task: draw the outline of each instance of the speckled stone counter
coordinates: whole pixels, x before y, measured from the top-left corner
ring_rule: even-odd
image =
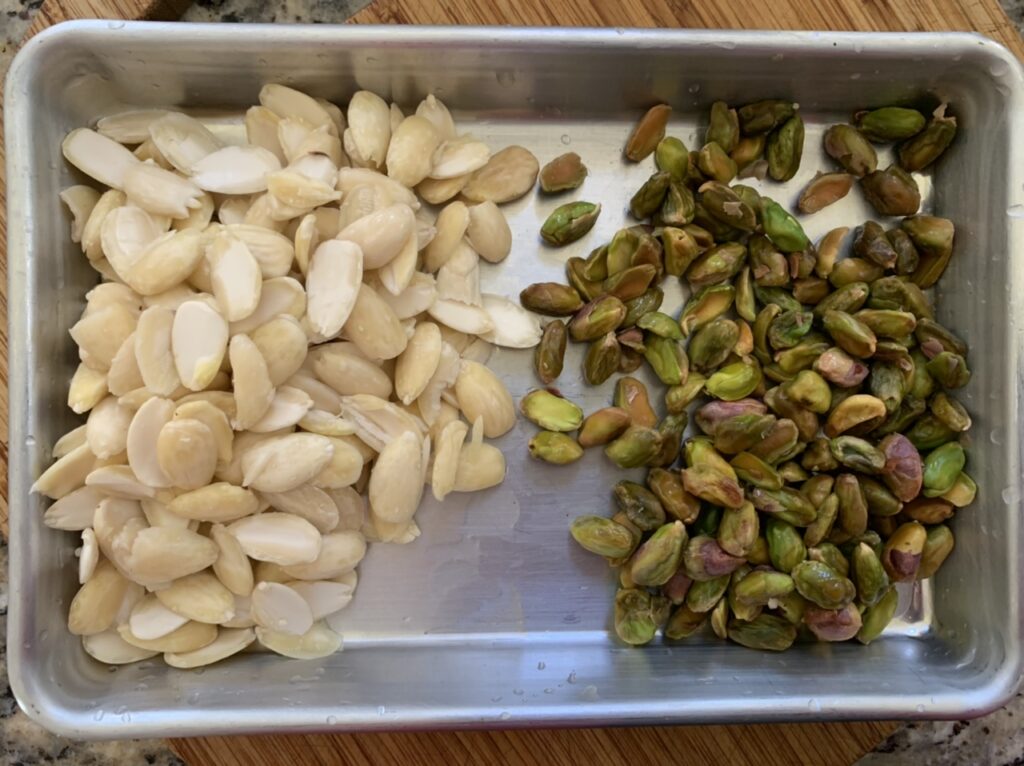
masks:
[[[915,766],[926,763],[930,766],[1007,766],[1024,763],[1024,735],[1018,735],[1024,723],[1024,699],[1019,694],[1007,707],[976,721],[908,723],[859,762],[857,766]],[[11,694],[6,675],[7,548],[0,537],[0,765],[57,764],[68,766],[123,766],[183,764],[161,740],[141,740],[98,743],[79,743],[52,735],[35,725],[19,710]],[[370,0],[199,0],[187,12],[182,21],[203,22],[316,22],[322,23],[341,22],[366,5]],[[0,78],[6,71],[16,47],[42,0],[0,0]],[[1019,31],[1024,33],[1024,0],[1000,0]]]

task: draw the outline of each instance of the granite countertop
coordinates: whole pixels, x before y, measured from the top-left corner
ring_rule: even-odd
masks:
[[[1024,698],[1019,694],[1008,706],[975,721],[908,723],[859,762],[857,766],[915,766],[925,762],[932,766],[971,766],[975,764],[1002,766],[1024,763],[1024,737],[1017,736],[1024,720]],[[145,764],[160,766],[183,763],[161,740],[137,740],[100,743],[79,743],[52,735],[29,720],[16,705],[6,680],[7,546],[0,537],[0,766],[30,764],[66,764],[70,766],[134,766]],[[368,4],[370,0],[198,0],[181,19],[187,22],[341,22]],[[42,0],[0,0],[0,79],[4,75],[18,44]],[[1024,0],[1000,0],[1019,31],[1024,35]]]

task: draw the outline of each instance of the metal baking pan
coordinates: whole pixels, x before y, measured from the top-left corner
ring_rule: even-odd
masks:
[[[11,68],[6,91],[9,206],[11,600],[9,646],[11,684],[22,707],[48,728],[76,737],[172,736],[237,732],[836,719],[953,718],[980,715],[1006,701],[1021,676],[1021,486],[1019,416],[1024,280],[1024,82],[1019,62],[991,40],[967,34],[923,34],[127,24],[101,21],[63,24],[30,41]],[[303,662],[250,653],[202,671],[179,672],[151,662],[110,670],[89,659],[65,628],[75,538],[42,526],[43,501],[27,492],[57,437],[76,423],[63,402],[75,359],[67,333],[95,276],[73,246],[56,193],[74,179],[58,153],[65,132],[127,106],[176,105],[197,111],[226,133],[268,80],[290,84],[343,103],[357,87],[373,90],[408,107],[432,91],[454,108],[460,125],[497,146],[522,143],[545,161],[568,149],[578,151],[592,172],[580,194],[606,206],[595,233],[568,249],[542,248],[536,232],[553,203],[531,195],[507,207],[516,234],[513,255],[484,275],[486,290],[514,295],[525,283],[560,276],[566,257],[607,239],[623,223],[626,198],[650,170],[621,162],[623,141],[643,107],[665,100],[676,108],[670,131],[692,145],[711,99],[739,103],[773,95],[798,101],[809,127],[802,175],[774,194],[791,205],[798,190],[824,162],[819,150],[822,128],[860,108],[897,102],[952,102],[963,128],[934,177],[922,178],[927,207],[957,222],[956,255],[937,291],[938,318],[956,327],[969,341],[974,378],[962,397],[974,416],[971,470],[980,488],[977,502],[956,520],[957,550],[933,583],[904,594],[901,618],[873,645],[800,645],[782,656],[747,650],[707,637],[631,650],[608,637],[613,576],[603,562],[572,545],[566,528],[573,515],[607,510],[613,474],[598,453],[561,470],[530,462],[524,445],[532,430],[522,423],[500,442],[510,461],[507,481],[493,490],[420,510],[421,537],[413,546],[374,546],[363,566],[342,653],[323,661]],[[534,385],[528,352],[501,351],[492,360],[516,397]],[[855,225],[870,215],[853,195],[806,223],[813,238],[839,222]],[[562,385],[589,410],[607,402],[608,390],[584,388],[565,373]],[[675,309],[684,296],[670,293],[667,305]]]

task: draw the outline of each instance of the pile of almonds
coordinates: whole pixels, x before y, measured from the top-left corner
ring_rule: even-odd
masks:
[[[459,135],[447,107],[429,95],[410,116],[367,90],[354,94],[346,110],[281,85],[266,85],[245,117],[245,142],[212,131],[187,114],[160,110],[125,112],[69,133],[62,146],[67,161],[107,189],[76,185],[60,194],[73,216],[72,235],[103,282],[88,292],[82,318],[69,330],[82,360],[70,383],[68,405],[88,421],[60,439],[34,490],[54,500],[43,519],[52,528],[81,532],[78,590],[67,621],[93,658],[118,665],[162,654],[169,665],[186,668],[218,662],[255,642],[290,658],[316,658],[335,652],[367,542],[408,543],[421,534],[414,517],[427,484],[435,498],[492,487],[505,478],[505,456],[482,439],[504,435],[516,422],[513,402],[503,383],[485,366],[493,345],[532,348],[541,336],[538,318],[503,296],[480,293],[480,259],[497,264],[511,252],[511,232],[498,204],[524,195],[535,185],[538,161],[521,146],[495,153],[470,135]],[[420,201],[443,206],[436,218]]]

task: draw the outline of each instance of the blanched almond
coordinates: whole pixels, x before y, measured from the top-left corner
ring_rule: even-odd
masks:
[[[227,233],[243,242],[259,266],[263,279],[271,279],[287,275],[291,269],[294,258],[294,247],[291,240],[279,232],[248,224],[231,224],[226,227]]]
[[[287,161],[278,138],[278,126],[281,121],[281,117],[271,110],[264,106],[254,106],[247,109],[245,117],[246,139],[249,144],[261,147],[273,153],[282,165]]]
[[[100,197],[100,193],[91,187],[83,185],[75,185],[60,191],[60,199],[64,202],[72,216],[71,236],[72,242],[77,243],[81,241],[83,232],[89,217]]]
[[[372,92],[363,90],[355,93],[350,99],[347,114],[348,132],[360,158],[375,167],[382,167],[386,158],[391,135],[390,109],[385,101]]]
[[[260,420],[250,426],[250,430],[257,433],[268,433],[296,425],[313,405],[312,399],[304,391],[288,386],[281,386],[276,391],[270,406]]]
[[[313,408],[298,423],[300,429],[325,436],[338,437],[348,436],[355,433],[355,425],[344,418],[319,409]]]
[[[214,440],[217,462],[230,463],[232,456],[234,435],[228,418],[223,411],[213,404],[207,401],[193,401],[179,404],[174,413],[174,422],[184,419],[195,420],[205,425],[209,430]]]
[[[82,414],[89,411],[104,398],[107,392],[107,373],[93,369],[84,364],[79,364],[70,382],[67,401],[69,408],[77,414]]]
[[[329,438],[314,434],[297,433],[283,436],[276,436],[259,443],[249,449],[242,455],[243,485],[260,491],[273,492],[283,492],[309,482],[330,462],[333,452],[333,445]]]
[[[236,538],[244,551],[252,559],[274,563],[283,566],[303,564],[316,561],[321,549],[321,535],[311,523],[302,518],[288,513],[266,512],[236,521],[228,527],[228,531]]]
[[[395,369],[395,389],[400,400],[407,405],[411,404],[425,389],[436,371],[441,359],[442,347],[441,333],[437,325],[430,322],[421,322],[417,326],[405,350],[397,359]]]
[[[456,138],[445,140],[435,151],[432,158],[432,167],[428,176],[435,179],[449,179],[467,175],[483,167],[490,158],[490,151],[486,144],[467,135]]]
[[[538,315],[526,310],[517,302],[513,302],[503,296],[491,294],[482,294],[483,307],[495,328],[492,331],[481,336],[487,342],[509,348],[531,348],[537,345],[541,339],[542,331]]]
[[[247,335],[239,334],[231,338],[229,352],[236,407],[236,416],[232,425],[235,430],[246,430],[262,418],[273,400],[274,388],[270,380],[266,364],[258,348]]]
[[[85,480],[86,486],[104,495],[132,499],[142,499],[155,497],[157,490],[141,482],[128,465],[110,465],[96,468],[89,473]]]
[[[107,282],[95,286],[86,293],[86,309],[82,315],[90,313],[113,303],[120,303],[136,316],[141,312],[143,298],[125,284]]]
[[[495,486],[503,481],[506,471],[506,462],[501,450],[482,441],[484,431],[481,417],[475,421],[471,441],[464,444],[460,452],[455,481],[454,490],[460,492],[475,492]]]
[[[423,200],[430,204],[437,205],[445,203],[457,196],[473,174],[468,173],[463,175],[445,179],[438,179],[426,178],[416,186],[416,192]]]
[[[129,427],[127,439],[127,449],[129,465],[136,476],[143,482],[151,487],[160,488],[171,486],[171,481],[160,467],[157,452],[157,438],[164,425],[172,419],[175,406],[173,400],[154,397],[144,403],[136,412]]]
[[[369,486],[369,502],[374,514],[386,521],[394,523],[406,523],[411,519],[419,505],[423,489],[421,456],[422,452],[422,440],[415,433],[405,432],[385,446],[372,469]]]
[[[456,131],[453,118],[445,104],[433,94],[429,94],[418,105],[415,113],[431,122],[435,127],[440,137],[444,140],[455,139]]]
[[[126,196],[122,191],[115,189],[109,189],[102,194],[90,212],[85,222],[81,237],[81,244],[83,251],[91,262],[103,258],[102,239],[102,226],[107,216],[112,211],[126,204]]]
[[[354,594],[354,584],[332,580],[322,580],[320,581],[293,581],[287,584],[304,599],[311,609],[313,620],[318,620],[335,613],[347,606],[351,601]]]
[[[297,320],[289,315],[280,315],[251,332],[251,338],[265,360],[271,383],[275,386],[279,386],[283,383],[301,367],[307,353],[306,336]]]
[[[305,215],[296,229],[294,237],[295,262],[299,270],[303,275],[307,274],[310,261],[320,242],[320,237],[317,225],[317,218],[315,212]]]
[[[479,257],[464,239],[457,243],[454,250],[438,271],[436,278],[438,300],[453,301],[474,306],[481,306],[481,299],[479,269]]]
[[[82,530],[81,536],[82,540],[82,545],[76,552],[79,558],[78,567],[78,579],[80,584],[83,584],[89,580],[95,572],[99,559],[99,548],[94,531],[90,527]]]
[[[462,191],[463,196],[475,202],[492,201],[499,204],[516,199],[526,194],[534,187],[539,170],[539,164],[535,156],[523,147],[512,145],[494,154],[485,166],[475,172]]]
[[[176,219],[172,223],[172,228],[176,230],[184,230],[193,229],[201,232],[209,225],[215,210],[213,197],[208,192],[201,192],[197,199],[198,205],[190,209],[185,217]]]
[[[82,360],[94,369],[106,371],[125,338],[134,331],[137,319],[135,314],[121,303],[112,303],[84,316],[69,331],[72,338],[78,344],[80,351],[88,356]]]
[[[364,355],[371,359],[393,359],[405,350],[408,339],[398,319],[389,305],[382,300],[373,289],[365,284],[361,284],[355,303],[344,327],[345,333]]]
[[[257,561],[254,570],[254,579],[257,581],[285,583],[291,581],[292,579],[279,564],[267,561]],[[249,605],[251,607],[251,600]]]
[[[337,239],[355,243],[361,249],[363,257],[362,267],[366,270],[376,269],[385,265],[397,256],[415,229],[415,217],[411,208],[407,204],[397,203],[388,206],[364,216],[347,225],[337,235]]]
[[[62,151],[65,158],[78,169],[107,186],[118,189],[124,189],[125,176],[130,167],[140,164],[138,159],[127,149],[115,141],[94,131],[83,127],[70,132],[62,143]]]
[[[83,486],[86,477],[92,469],[95,462],[95,457],[90,450],[87,444],[83,444],[59,459],[46,469],[34,483],[30,490],[55,500],[62,498]]]
[[[172,350],[172,329],[175,319],[175,312],[170,309],[158,306],[148,308],[140,315],[135,334],[135,357],[142,377],[146,387],[157,395],[168,396],[178,388],[181,382],[178,375]]]
[[[152,585],[173,580],[202,571],[217,561],[218,549],[213,541],[186,528],[162,527],[150,527],[139,532],[136,536],[127,562],[128,570],[134,580],[144,585]]]
[[[372,532],[368,529],[364,529],[367,539],[376,542],[388,543],[403,545],[413,542],[421,535],[421,531],[415,521],[397,524],[386,522],[374,516],[370,521]]]
[[[276,631],[293,635],[302,635],[312,627],[313,621],[311,608],[304,598],[296,591],[284,584],[268,582],[259,582],[253,590],[251,597],[251,615],[258,626]]]
[[[225,194],[252,194],[267,190],[267,174],[281,169],[281,164],[273,153],[260,147],[252,146],[228,146],[217,150],[192,165],[192,180],[198,187],[207,191]]]
[[[460,332],[472,335],[480,335],[488,333],[494,329],[494,325],[486,311],[480,307],[453,300],[443,300],[439,298],[428,309],[429,316],[449,328]]]
[[[326,183],[321,180],[312,178],[293,170],[286,169],[267,174],[267,189],[270,194],[283,204],[296,209],[311,209],[337,201],[341,195],[334,188],[333,177],[331,183]]]
[[[363,252],[355,242],[339,240],[328,240],[318,246],[310,262],[306,281],[308,317],[315,331],[327,338],[335,337],[349,318],[357,301],[363,274]]]
[[[225,233],[217,236],[207,249],[206,256],[209,262],[212,288],[222,314],[230,322],[244,319],[253,313],[259,304],[262,285],[262,273],[256,260],[244,242],[233,236]]]
[[[384,447],[405,432],[411,432],[421,438],[424,431],[423,424],[410,414],[393,403],[371,395],[359,394],[341,398],[341,413],[356,426],[356,436],[377,452],[383,451]]]
[[[93,519],[93,529],[100,549],[104,556],[119,570],[126,571],[128,559],[136,536],[144,529],[149,528],[138,501],[113,497],[107,497],[100,502]]]
[[[245,553],[237,539],[222,524],[213,524],[210,530],[211,537],[218,549],[218,555],[212,566],[214,572],[221,583],[237,596],[249,596],[253,588],[254,581],[251,563]]]
[[[366,554],[366,541],[358,531],[336,531],[323,536],[319,554],[313,561],[306,563],[282,564],[284,571],[293,578],[304,580],[318,580],[335,578],[353,570]]]
[[[418,240],[415,231],[409,237],[397,256],[382,267],[377,272],[377,276],[386,292],[396,296],[401,294],[410,283],[415,273],[418,260]]]
[[[436,294],[435,280],[431,275],[420,272],[415,272],[412,277],[407,287],[397,295],[393,295],[386,290],[380,291],[378,294],[381,299],[390,306],[399,320],[403,320],[415,317],[429,309],[436,299]]]
[[[305,484],[283,493],[261,493],[271,506],[283,512],[294,514],[309,521],[322,535],[331,531],[339,524],[339,512],[334,500],[324,490],[310,484]]]
[[[241,629],[254,627],[255,623],[251,618],[250,611],[250,599],[248,595],[244,596],[240,596],[236,595],[234,601],[234,616],[230,619],[220,624],[222,628],[237,629]]]
[[[127,272],[123,275],[126,282],[141,295],[152,296],[168,290],[183,282],[193,273],[203,254],[200,244],[201,240],[201,233],[194,229],[185,229],[179,231],[169,232],[150,243],[133,262]]]
[[[259,506],[259,500],[250,490],[223,482],[217,482],[204,487],[177,495],[168,505],[168,509],[176,515],[188,519],[215,522],[229,522],[256,513]]]
[[[352,487],[346,487],[327,491],[337,508],[338,520],[337,525],[333,531],[357,531],[361,529],[367,514],[366,502],[364,497]]]
[[[279,212],[275,199],[265,192],[254,196],[245,213],[244,220],[240,223],[278,232],[284,231],[287,227],[287,218],[277,217]]]
[[[458,246],[462,241],[470,221],[469,211],[464,203],[460,201],[454,201],[441,210],[435,223],[436,235],[424,251],[424,269],[429,272],[434,272],[441,268],[454,254]]]
[[[84,636],[98,634],[111,627],[129,583],[113,566],[109,561],[101,560],[97,565],[92,577],[80,587],[72,601],[69,609],[68,624],[69,631],[74,634]]]
[[[200,188],[190,181],[171,171],[165,170],[157,165],[137,162],[125,169],[123,188],[127,195],[129,202],[153,214],[175,218],[185,218],[191,209],[200,207],[200,198],[203,193]]]
[[[466,230],[466,235],[470,243],[480,256],[489,262],[496,263],[503,261],[510,253],[512,242],[512,234],[505,215],[493,201],[488,201],[469,207],[469,224]]]
[[[344,195],[348,195],[355,187],[367,185],[381,190],[391,202],[404,204],[415,210],[420,209],[420,203],[416,196],[411,190],[400,183],[377,171],[364,168],[339,168],[337,188]]]
[[[176,400],[179,406],[189,403],[198,401],[210,403],[225,414],[229,421],[233,418],[235,409],[233,394],[229,391],[208,389],[200,392],[196,392],[188,394]]]
[[[489,438],[496,438],[508,432],[515,424],[515,411],[511,396],[505,386],[492,370],[476,362],[464,361],[455,384],[455,392],[459,408],[471,423],[479,417],[483,419],[483,434]]]
[[[164,230],[152,216],[144,210],[133,205],[125,205],[112,210],[105,216],[100,231],[102,252],[121,280],[126,282],[135,263],[146,249],[164,234]]]
[[[303,636],[295,636],[259,627],[255,629],[257,639],[262,645],[278,654],[295,659],[308,660],[324,658],[342,649],[342,638],[318,621]]]
[[[171,512],[163,500],[159,500],[155,498],[147,498],[139,501],[146,520],[151,527],[169,527],[194,531],[198,528],[199,522],[188,519]],[[169,502],[172,498],[164,498]]]
[[[130,411],[119,405],[115,397],[110,396],[98,403],[91,411],[87,423],[86,439],[91,453],[100,458],[108,458],[123,451],[126,446],[127,432],[132,416]]]
[[[189,622],[188,619],[170,610],[161,603],[153,594],[146,596],[133,607],[128,624],[132,637],[138,640],[147,641],[162,638],[177,630]]]
[[[86,443],[86,426],[83,424],[62,435],[54,445],[51,454],[55,460],[67,454],[72,450]]]
[[[359,354],[347,351],[345,347],[352,347],[351,343],[333,343],[320,346],[313,350],[312,369],[318,377],[341,395],[370,394],[387,400],[392,392],[391,378],[376,364],[367,360]]]
[[[482,338],[478,337],[469,344],[463,351],[461,355],[463,359],[477,362],[486,365],[490,358],[494,349],[494,345]]]
[[[283,85],[270,83],[263,86],[260,91],[259,100],[261,104],[282,118],[298,118],[315,127],[325,125],[334,130],[334,123],[325,107],[315,99],[300,91]]]
[[[211,482],[217,463],[217,446],[212,431],[201,421],[187,418],[172,420],[164,425],[158,436],[157,453],[160,466],[175,487],[189,490],[201,488]]]
[[[136,360],[134,342],[135,332],[126,337],[118,351],[112,359],[106,380],[110,393],[116,396],[121,396],[135,389],[145,385]]]
[[[201,391],[209,386],[220,369],[228,343],[228,324],[219,312],[201,300],[190,300],[181,304],[174,313],[171,331],[171,347],[174,366],[182,384],[190,390]]]
[[[341,396],[334,389],[317,379],[307,371],[301,369],[286,381],[286,385],[298,388],[308,394],[313,401],[313,408],[330,413],[340,412],[341,402]]]
[[[442,501],[455,487],[459,458],[469,427],[461,421],[456,420],[448,424],[441,433],[437,441],[431,478],[432,493],[438,501]]]
[[[116,630],[111,629],[95,634],[82,637],[82,645],[85,652],[95,659],[106,664],[115,665],[127,664],[148,659],[159,653],[130,645],[122,639]]]
[[[310,482],[319,487],[330,489],[338,488],[352,485],[357,481],[362,471],[363,465],[362,455],[358,450],[343,439],[329,437],[334,449],[330,460],[320,472]]]
[[[348,164],[348,159],[342,147],[342,141],[326,126],[320,126],[307,133],[294,149],[288,158],[290,162],[298,162],[305,158],[322,156],[330,160],[336,168]],[[334,184],[333,178],[330,184]]]
[[[310,124],[302,120],[294,118],[285,118],[280,120],[277,129],[277,138],[284,155],[285,162],[291,162],[302,155],[302,148],[313,133],[313,129]]]
[[[142,649],[160,652],[187,652],[199,649],[213,642],[218,634],[218,629],[216,625],[193,621],[186,621],[182,626],[165,635],[152,639],[143,639],[134,634],[129,624],[119,626],[118,633],[125,642]]]
[[[160,109],[148,109],[144,110],[131,110],[117,113],[100,119],[97,123],[96,129],[98,133],[122,144],[137,144],[141,143],[149,138],[149,126],[156,120],[166,115],[168,111]]]
[[[169,587],[156,591],[156,596],[166,607],[179,614],[200,623],[217,624],[233,617],[233,595],[210,572],[200,572],[176,579]]]
[[[150,162],[166,170],[174,170],[173,166],[162,153],[151,138],[147,138],[134,149],[133,153],[141,162]]]
[[[255,641],[255,632],[250,628],[229,628],[221,627],[215,640],[200,648],[186,652],[166,652],[163,659],[169,666],[181,669],[190,669],[218,662],[242,651]]]
[[[83,486],[66,494],[51,505],[44,514],[43,521],[46,526],[56,529],[71,531],[80,531],[91,527],[95,513],[102,496],[96,489],[87,486]]]
[[[392,135],[387,151],[386,163],[388,176],[407,187],[413,187],[429,175],[431,171],[433,155],[442,139],[432,122],[421,116],[411,115],[404,120]]]
[[[306,313],[306,294],[301,284],[290,276],[264,280],[259,304],[254,312],[245,319],[231,324],[230,331],[232,335],[240,333],[249,333],[280,314],[288,314],[299,319]]]
[[[152,122],[149,127],[150,137],[162,155],[180,172],[188,174],[198,162],[221,148],[222,144],[210,131],[197,120],[181,113],[172,112]]]

